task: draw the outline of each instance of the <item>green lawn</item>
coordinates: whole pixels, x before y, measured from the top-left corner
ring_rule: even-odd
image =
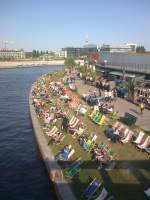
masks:
[[[80,170],[78,178],[72,179],[66,178],[76,196],[78,200],[83,199],[82,194],[84,190],[88,184],[88,176],[95,177],[100,180],[108,191],[110,195],[113,194],[117,200],[146,200],[147,198],[144,193],[143,190],[150,187],[150,162],[147,154],[137,149],[134,144],[130,143],[128,144],[124,144],[116,143],[114,144],[107,140],[104,134],[105,126],[100,126],[95,124],[90,120],[88,116],[80,117],[83,121],[87,128],[87,133],[96,132],[98,136],[98,143],[103,142],[107,144],[114,150],[117,155],[117,164],[115,169],[111,171],[98,170],[96,165],[91,159],[91,153],[84,151],[82,147],[79,145],[78,138],[74,139],[72,137],[69,133],[63,133],[66,135],[64,140],[62,144],[58,145],[49,145],[55,155],[67,144],[71,144],[75,150],[74,159],[81,157],[84,162],[81,166],[81,170]],[[51,79],[56,80],[60,79],[63,74],[62,72],[52,76]],[[61,120],[60,118],[55,124],[60,128]],[[61,164],[63,172],[64,170],[64,163]],[[66,109],[66,105],[61,105],[64,106]]]

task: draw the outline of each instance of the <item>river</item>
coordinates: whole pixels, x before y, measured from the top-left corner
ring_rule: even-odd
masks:
[[[44,165],[38,150],[34,136],[31,123],[29,110],[28,99],[29,92],[32,84],[37,78],[43,74],[47,73],[51,73],[62,68],[62,66],[51,66],[47,67],[38,67],[15,69],[6,69],[0,70],[0,199],[5,200],[55,200],[56,198],[54,190],[52,185],[50,182]]]

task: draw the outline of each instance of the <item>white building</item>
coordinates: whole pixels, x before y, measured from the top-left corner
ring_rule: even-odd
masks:
[[[7,59],[14,60],[20,59],[24,59],[25,57],[25,53],[23,49],[0,49],[0,59],[5,59],[3,60]]]
[[[66,58],[67,56],[67,51],[61,50],[59,51],[55,51],[54,53],[56,58]]]
[[[136,52],[136,46],[138,45],[131,43],[125,43],[127,44],[119,45],[107,45],[103,44],[101,47],[100,51],[103,52],[118,53],[123,53],[132,52]]]

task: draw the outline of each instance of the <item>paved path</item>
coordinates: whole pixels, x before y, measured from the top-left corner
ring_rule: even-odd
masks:
[[[145,109],[142,114],[141,116],[139,107],[123,99],[119,98],[118,98],[116,102],[114,104],[115,110],[119,111],[119,116],[122,117],[123,117],[125,112],[131,113],[132,114],[137,117],[137,120],[136,125],[139,126],[146,131],[150,132],[150,110]],[[97,90],[94,86],[86,85],[80,80],[76,80],[76,85],[80,94],[86,94],[90,91],[88,90],[92,91]]]

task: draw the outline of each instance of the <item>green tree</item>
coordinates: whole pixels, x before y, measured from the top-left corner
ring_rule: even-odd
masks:
[[[129,100],[134,101],[135,95],[136,83],[134,79],[130,79],[132,80],[128,81],[127,86],[128,92],[128,96]]]
[[[39,57],[40,55],[39,50],[37,50],[36,53],[36,57]]]
[[[76,65],[75,60],[71,57],[67,57],[69,58],[66,58],[64,63],[66,67],[70,69],[71,70],[73,70]]]
[[[136,49],[136,53],[145,53],[145,47],[143,46],[137,46]]]
[[[35,49],[34,51],[33,49],[32,53],[32,57],[36,57],[37,54]]]

